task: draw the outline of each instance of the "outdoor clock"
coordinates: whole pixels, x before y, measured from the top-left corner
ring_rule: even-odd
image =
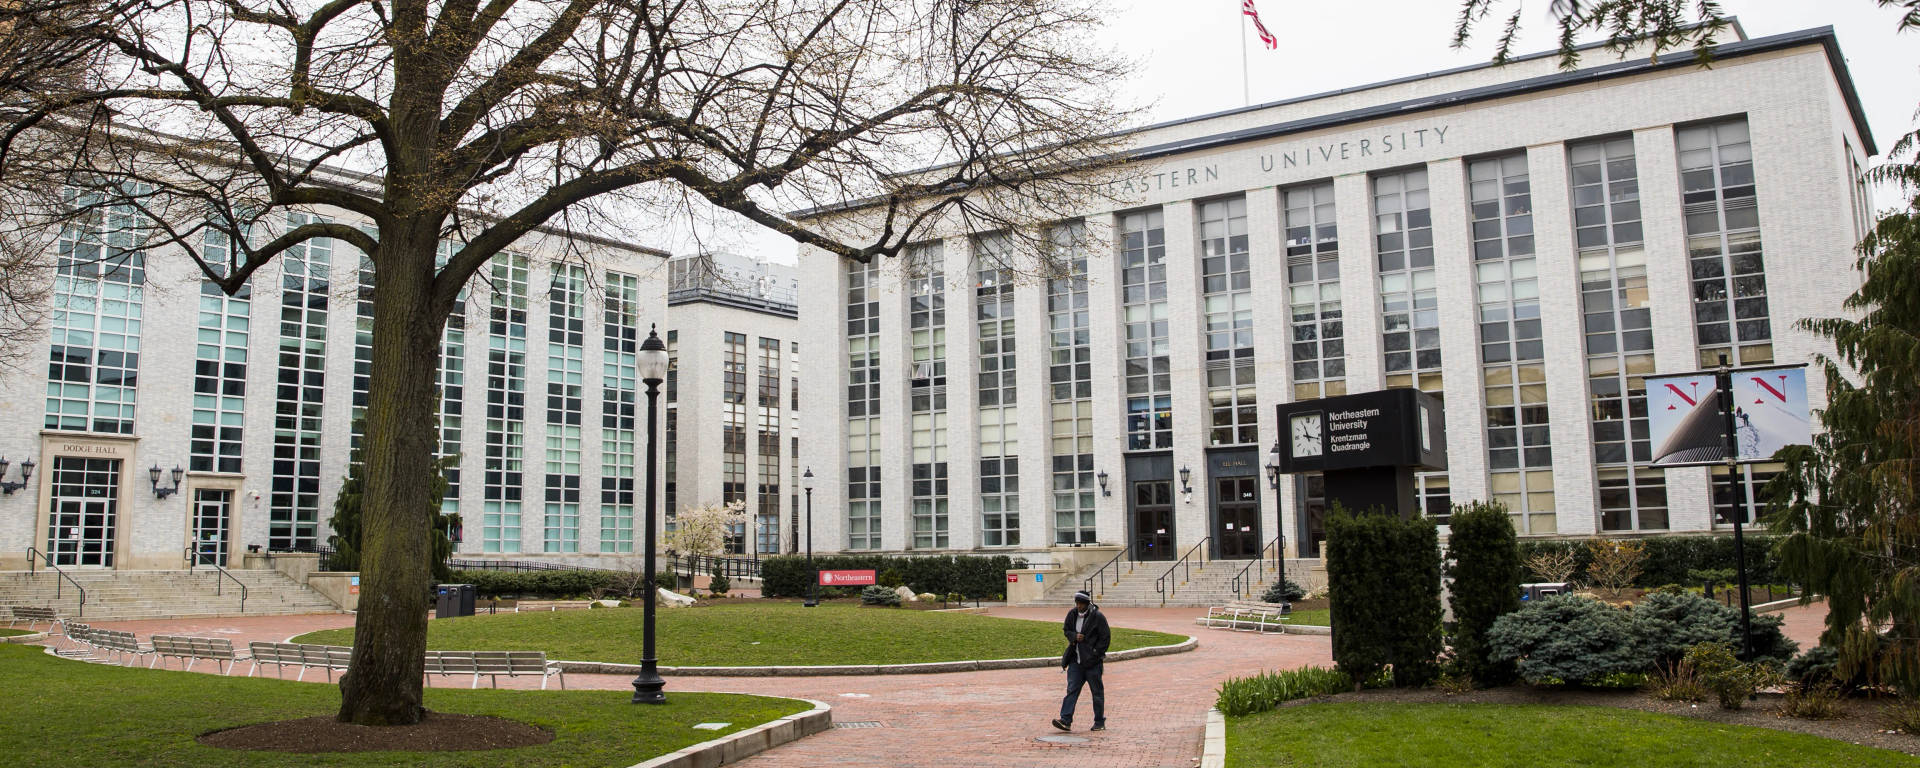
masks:
[[[1323,416],[1321,412],[1312,412],[1293,415],[1291,421],[1291,455],[1296,458],[1321,456],[1323,451]]]

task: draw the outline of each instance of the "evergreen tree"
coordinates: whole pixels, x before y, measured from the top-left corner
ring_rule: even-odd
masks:
[[[1449,599],[1456,625],[1450,640],[1455,664],[1480,686],[1498,686],[1512,681],[1516,673],[1512,660],[1492,661],[1486,635],[1498,617],[1520,609],[1520,587],[1522,570],[1516,534],[1505,506],[1498,502],[1475,502],[1456,506],[1451,516],[1448,552]]]
[[[359,571],[362,540],[362,500],[364,492],[362,465],[356,454],[334,503],[334,514],[328,520],[333,532],[328,543],[334,551],[328,562],[329,569],[339,571]],[[428,483],[433,511],[429,518],[435,526],[431,534],[432,558],[432,578],[439,582],[451,581],[452,576],[448,561],[452,557],[453,549],[450,532],[461,523],[458,513],[440,513],[441,503],[449,486],[444,471],[458,462],[457,454],[436,459],[433,473]]]
[[[1328,518],[1326,548],[1335,665],[1360,685],[1375,678],[1390,664],[1395,686],[1420,686],[1431,680],[1438,670],[1435,661],[1442,647],[1440,588],[1440,557],[1435,526],[1425,516],[1409,519],[1376,511],[1355,514],[1336,503]]]

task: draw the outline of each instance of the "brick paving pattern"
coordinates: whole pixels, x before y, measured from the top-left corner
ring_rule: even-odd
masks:
[[[1064,691],[1065,675],[1056,668],[921,675],[750,678],[669,676],[667,691],[715,691],[787,696],[828,702],[836,722],[879,721],[881,727],[834,729],[741,761],[750,768],[845,766],[852,768],[905,768],[967,766],[1011,768],[1189,768],[1199,763],[1204,720],[1220,681],[1257,670],[1331,664],[1328,636],[1270,635],[1203,629],[1191,621],[1205,609],[1117,607],[1106,609],[1112,625],[1198,636],[1200,647],[1194,652],[1109,664],[1105,677],[1109,731],[1088,733],[1092,718],[1088,694],[1082,693],[1073,734],[1088,739],[1084,744],[1060,745],[1037,741],[1038,737],[1059,733],[1049,726]],[[353,617],[344,614],[115,622],[98,625],[139,634],[191,634],[230,637],[238,648],[250,640],[280,641],[298,633],[351,625]],[[1789,608],[1785,631],[1805,648],[1817,643],[1824,607]],[[630,687],[630,676],[568,674],[568,688],[621,690]],[[1065,614],[1060,608],[994,608],[990,615],[1056,621]],[[502,687],[538,688],[538,679],[502,680]],[[435,679],[434,685],[465,687],[465,681]]]

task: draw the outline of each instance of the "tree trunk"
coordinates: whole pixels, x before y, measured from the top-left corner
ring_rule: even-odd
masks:
[[[438,438],[436,382],[445,309],[432,301],[434,227],[420,226],[383,234],[376,286],[372,363],[365,423],[364,472],[366,483],[362,512],[361,591],[350,670],[341,679],[342,702],[338,720],[372,726],[413,724],[421,721],[425,643],[433,551],[430,538],[431,492],[427,480],[434,471]]]

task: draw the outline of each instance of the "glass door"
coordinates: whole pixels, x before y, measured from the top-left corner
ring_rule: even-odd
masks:
[[[1174,560],[1173,492],[1171,480],[1134,482],[1132,499],[1133,513],[1133,561]]]
[[[194,494],[191,529],[194,564],[228,566],[228,542],[231,526],[232,490],[197,489]]]
[[[52,481],[53,489],[46,549],[55,564],[65,566],[113,568],[117,519],[117,494],[120,460],[58,456],[54,460]]]
[[[1216,550],[1220,559],[1253,559],[1258,557],[1262,545],[1259,518],[1257,476],[1216,477],[1214,499],[1216,507]]]

